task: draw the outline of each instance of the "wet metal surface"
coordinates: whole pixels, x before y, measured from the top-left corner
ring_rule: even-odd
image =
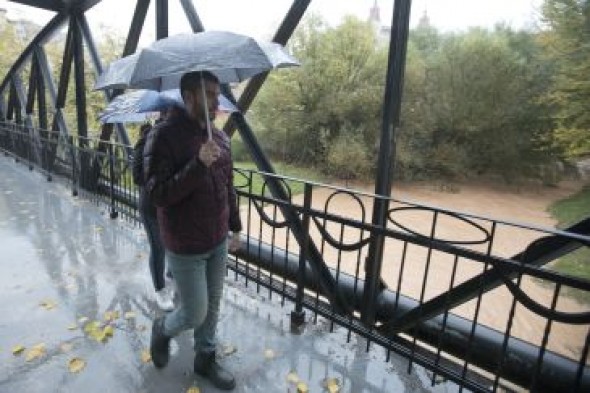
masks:
[[[202,392],[218,392],[206,380],[192,373],[192,333],[185,332],[173,342],[171,363],[164,370],[156,370],[151,363],[142,361],[142,352],[148,349],[151,321],[159,312],[152,297],[147,260],[147,243],[141,227],[123,220],[111,220],[105,207],[71,196],[71,191],[63,184],[47,182],[44,177],[3,155],[0,160],[0,297],[0,392],[31,393],[65,392],[106,393],[185,392],[194,385]],[[431,387],[429,374],[419,367],[407,374],[408,362],[394,355],[386,364],[384,351],[376,346],[366,353],[364,340],[353,335],[347,343],[347,331],[335,326],[332,334],[328,322],[309,323],[301,335],[290,333],[289,324],[292,305],[287,301],[283,307],[277,294],[270,297],[265,289],[257,293],[253,284],[246,286],[229,273],[219,326],[221,361],[236,374],[237,382],[236,392],[297,392],[294,376],[306,384],[311,392],[326,392],[322,384],[326,378],[337,378],[341,392],[454,392],[459,390],[454,384],[442,384]],[[119,315],[112,318],[113,336],[99,342],[83,329],[90,322],[99,321],[102,328],[105,323],[105,312],[118,311]],[[68,371],[68,363],[73,357],[85,361],[85,368],[76,374]],[[44,343],[45,351],[37,358],[27,361],[33,347]],[[12,350],[19,344],[26,348],[16,356]]]

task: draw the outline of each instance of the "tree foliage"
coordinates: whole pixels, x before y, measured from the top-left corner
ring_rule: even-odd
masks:
[[[547,29],[542,36],[542,40],[546,53],[547,60],[555,65],[555,74],[553,75],[551,87],[544,98],[554,107],[553,118],[555,122],[554,141],[561,149],[564,155],[568,157],[590,156],[590,19],[590,0],[545,0],[542,10]]]
[[[473,29],[466,32],[442,34],[426,23],[411,31],[408,46],[400,127],[396,131],[397,144],[395,175],[405,178],[458,178],[488,174],[499,175],[508,180],[521,176],[540,175],[540,163],[552,160],[552,121],[548,114],[550,105],[539,98],[548,90],[552,65],[543,59],[536,33],[515,31],[499,24],[494,30]],[[317,16],[307,20],[296,33],[290,48],[303,65],[297,70],[274,72],[255,105],[253,119],[267,152],[288,162],[299,162],[315,166],[326,172],[360,176],[374,169],[381,125],[387,53],[371,25],[350,17],[334,29],[327,26]],[[351,171],[350,165],[359,159],[359,152],[364,152],[367,162],[357,166],[363,170]],[[348,148],[350,160],[341,159]]]

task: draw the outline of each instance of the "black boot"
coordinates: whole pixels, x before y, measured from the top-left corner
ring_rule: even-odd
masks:
[[[196,354],[194,362],[194,372],[209,379],[212,384],[218,388],[224,390],[231,390],[235,388],[235,379],[231,373],[220,366],[216,361],[215,356],[215,352],[200,352]]]
[[[166,366],[169,360],[169,346],[171,337],[166,336],[164,333],[164,316],[155,320],[152,327],[152,333],[150,345],[150,352],[153,364],[157,368],[161,368]]]

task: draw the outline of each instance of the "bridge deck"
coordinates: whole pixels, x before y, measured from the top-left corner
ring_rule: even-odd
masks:
[[[191,333],[186,332],[173,343],[173,356],[168,367],[161,372],[142,360],[142,352],[148,348],[151,322],[159,312],[153,300],[147,261],[147,244],[142,229],[134,223],[110,219],[107,212],[91,202],[72,197],[67,187],[56,182],[48,183],[38,172],[29,172],[26,167],[7,157],[0,157],[0,242],[2,253],[0,320],[0,391],[36,393],[59,392],[185,392],[192,386],[198,386],[201,392],[216,392],[208,382],[192,373]],[[328,322],[309,323],[301,334],[290,333],[290,316],[293,305],[286,300],[283,306],[279,297],[234,279],[234,274],[229,273],[219,326],[220,348],[224,363],[235,372],[238,382],[237,392],[296,392],[296,385],[287,379],[291,372],[308,385],[310,392],[323,392],[322,383],[326,378],[336,378],[341,386],[340,392],[384,392],[457,391],[455,384],[441,384],[431,388],[429,374],[419,367],[409,374],[407,361],[393,355],[387,363],[383,351],[375,347],[366,353],[364,340],[353,335],[347,343],[347,332],[335,326],[332,334]],[[112,324],[115,333],[102,344],[84,332],[83,326],[93,321],[104,323],[107,311],[119,311]],[[84,359],[85,369],[75,374],[68,371],[68,362],[74,358]],[[33,347],[44,343],[44,349],[35,359]],[[18,345],[26,347],[21,354],[13,355],[13,348]]]

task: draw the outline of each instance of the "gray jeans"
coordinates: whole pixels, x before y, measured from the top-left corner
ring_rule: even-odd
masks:
[[[165,317],[164,328],[164,334],[170,337],[174,337],[184,330],[194,328],[194,339],[195,351],[208,352],[214,351],[216,342],[215,335],[226,272],[227,256],[227,239],[208,252],[202,254],[186,255],[179,255],[166,250],[167,262],[175,280],[180,298],[179,306],[172,312]]]

